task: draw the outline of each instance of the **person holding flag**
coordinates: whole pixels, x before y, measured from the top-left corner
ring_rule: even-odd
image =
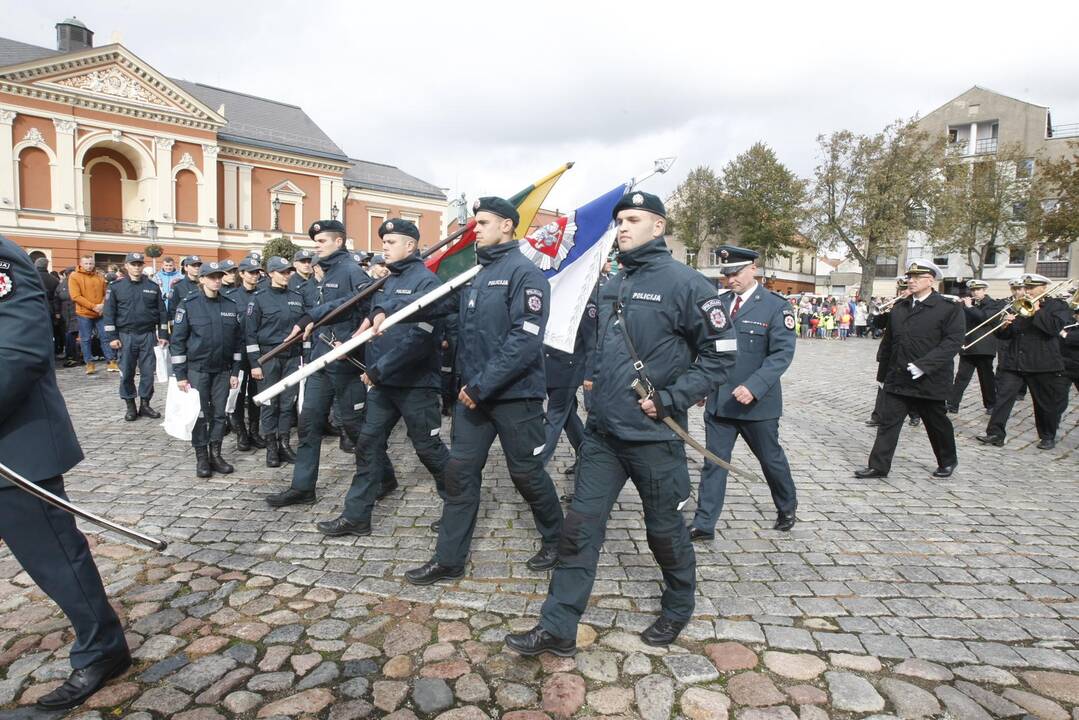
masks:
[[[684,427],[688,408],[724,382],[734,363],[737,342],[727,309],[710,282],[697,271],[674,260],[665,241],[666,212],[660,197],[632,190],[617,202],[611,215],[615,223],[621,271],[600,289],[599,341],[596,349],[592,406],[580,455],[575,492],[558,545],[558,558],[538,625],[528,632],[506,635],[506,646],[523,655],[537,655],[547,651],[567,657],[576,654],[577,627],[591,593],[608,517],[628,475],[636,486],[643,502],[647,541],[664,575],[661,616],[640,634],[648,645],[661,646],[672,644],[693,614],[695,585],[695,553],[679,509],[691,492],[684,445],[671,427],[661,421],[670,418]],[[643,384],[648,394],[640,399],[633,389]]]

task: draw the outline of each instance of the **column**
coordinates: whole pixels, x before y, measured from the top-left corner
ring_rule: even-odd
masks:
[[[332,188],[333,182],[331,178],[320,175],[319,198],[319,212],[318,217],[328,219],[331,217],[332,195]]]
[[[199,225],[208,225],[216,227],[219,220],[217,209],[218,192],[217,179],[217,155],[220,147],[215,144],[202,144],[203,158],[202,170],[203,176],[203,186],[200,200]]]
[[[16,208],[18,204],[18,199],[15,195],[15,166],[12,150],[14,145],[13,138],[13,122],[16,116],[14,111],[0,109],[0,225],[11,226],[16,225]]]
[[[57,166],[53,179],[53,213],[62,213],[63,217],[57,217],[57,225],[65,229],[76,230],[75,210],[76,206],[75,147],[75,132],[78,124],[75,120],[55,119],[53,121],[56,132],[56,146]]]
[[[977,122],[972,122],[970,126],[970,135],[968,147],[968,155],[975,155],[977,148],[976,144],[977,140],[978,125]]]
[[[252,166],[248,165],[239,165],[238,170],[239,229],[253,229],[252,218]]]
[[[175,141],[171,138],[155,137],[155,159],[157,191],[153,200],[154,206],[149,209],[149,216],[159,223],[163,221],[170,223],[175,223],[174,194],[174,187],[172,175],[172,149]]]
[[[240,226],[238,225],[237,204],[237,167],[236,163],[227,161],[222,161],[224,178],[223,182],[224,204],[224,229],[236,229]]]

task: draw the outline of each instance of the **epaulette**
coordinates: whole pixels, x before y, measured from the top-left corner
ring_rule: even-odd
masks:
[[[769,290],[770,293],[781,299],[785,302],[789,304],[789,301],[786,296],[774,290]]]

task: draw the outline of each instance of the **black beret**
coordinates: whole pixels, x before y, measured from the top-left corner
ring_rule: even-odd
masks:
[[[482,197],[475,201],[472,208],[474,214],[482,211],[491,213],[507,219],[512,220],[515,227],[520,221],[519,213],[516,208],[509,202],[503,198],[492,196]]]
[[[635,209],[644,210],[660,216],[666,218],[666,211],[663,203],[659,197],[650,193],[638,191],[634,191],[624,195],[615,206],[612,212],[612,219],[616,218],[619,212],[626,209]]]
[[[312,239],[320,232],[338,232],[345,235],[345,226],[340,221],[334,220],[319,220],[311,225],[308,232],[309,237]]]
[[[383,223],[379,228],[378,234],[381,239],[386,234],[399,234],[408,236],[418,241],[420,240],[420,235],[419,230],[413,222],[402,218],[391,218]]]
[[[716,251],[720,259],[720,271],[724,274],[732,274],[736,273],[753,262],[759,257],[759,253],[749,249],[731,245],[724,244],[717,247]]]

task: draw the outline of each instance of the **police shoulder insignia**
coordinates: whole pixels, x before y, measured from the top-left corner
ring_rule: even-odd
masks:
[[[590,304],[587,308],[587,313],[589,317],[593,319],[597,317],[597,309],[595,305]]]
[[[252,316],[254,311],[254,302],[249,302],[247,306],[246,312],[247,316]]]
[[[794,316],[790,313],[784,312],[784,324],[786,328],[790,330],[794,330],[796,322]]]
[[[538,314],[542,313],[543,305],[543,290],[534,288],[525,288],[525,311],[534,314]]]
[[[711,328],[715,331],[720,331],[727,327],[728,321],[727,314],[722,300],[716,296],[700,302],[698,306]]]
[[[9,263],[0,263],[0,302],[10,299],[13,295],[15,288],[15,284],[14,280],[8,271]]]
[[[176,324],[181,324],[184,320],[186,312],[185,308],[181,306],[177,309],[174,322]]]

